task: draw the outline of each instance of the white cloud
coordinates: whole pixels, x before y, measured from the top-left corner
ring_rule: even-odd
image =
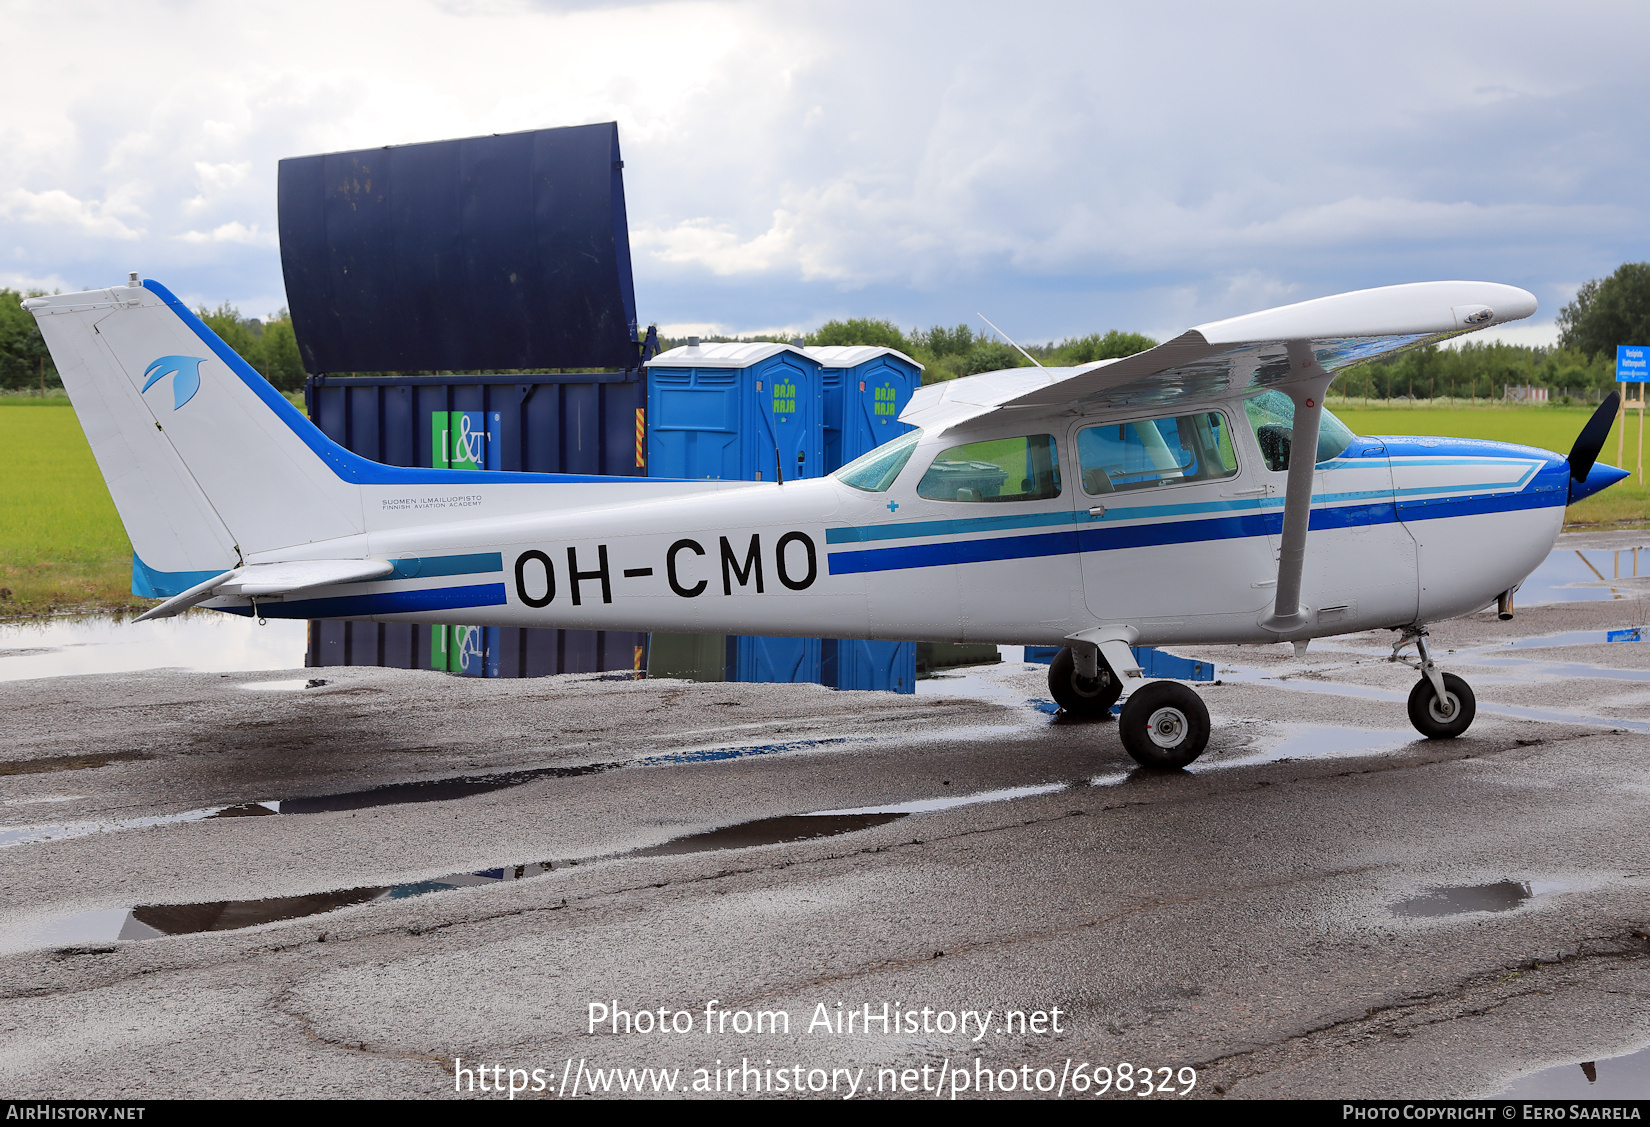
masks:
[[[256,308],[280,305],[275,169],[282,156],[604,120],[619,121],[642,316],[717,326],[794,324],[823,312],[956,322],[981,305],[1013,316],[1015,334],[1042,338],[1106,327],[1184,326],[1268,304],[1414,278],[1478,276],[1524,285],[1542,296],[1650,253],[1643,193],[1649,83],[1635,59],[1650,13],[1621,7],[1486,21],[1474,10],[1404,3],[1365,8],[1283,3],[1262,9],[1046,1],[1014,10],[962,0],[945,8],[808,0],[758,6],[731,0],[626,5],[518,0],[369,0],[340,6],[305,0],[113,6],[65,0],[10,8],[0,50],[0,98],[21,109],[0,132],[0,234],[20,275],[107,283],[135,265],[179,289]]]
[[[263,247],[274,247],[278,245],[276,235],[271,232],[261,232],[257,223],[247,226],[235,220],[215,228],[209,233],[192,230],[187,231],[178,237],[187,242],[196,243],[224,242]]]
[[[143,233],[143,229],[130,227],[116,212],[125,210],[130,218],[130,209],[103,202],[78,199],[63,189],[50,189],[36,193],[15,187],[0,197],[0,215],[11,221],[26,224],[78,227],[83,233],[97,238],[127,240],[138,239]]]

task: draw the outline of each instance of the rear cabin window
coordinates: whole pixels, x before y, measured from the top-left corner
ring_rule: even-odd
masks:
[[[931,500],[987,503],[1040,500],[1058,497],[1061,489],[1055,438],[1047,434],[966,444],[943,450],[930,466],[918,485],[918,496]]]
[[[1197,414],[1088,427],[1078,433],[1078,452],[1084,492],[1095,495],[1188,482],[1227,479],[1238,471],[1229,422],[1221,412],[1201,412]]]

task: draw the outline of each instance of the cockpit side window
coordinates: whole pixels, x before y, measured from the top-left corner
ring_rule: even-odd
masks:
[[[972,443],[944,449],[932,463],[918,485],[918,495],[928,500],[978,502],[984,503],[1040,500],[1058,497],[1061,489],[1055,438],[1046,434]]]
[[[1294,402],[1284,393],[1273,390],[1245,400],[1246,411],[1267,468],[1279,473],[1288,469],[1295,411]],[[1315,462],[1320,464],[1334,458],[1346,450],[1356,437],[1353,432],[1325,408],[1321,414],[1319,439]]]
[[[1187,482],[1223,479],[1237,473],[1237,462],[1229,422],[1221,412],[1202,412],[1190,415],[1101,425],[1083,429],[1078,436],[1078,454],[1084,492],[1094,495]]]

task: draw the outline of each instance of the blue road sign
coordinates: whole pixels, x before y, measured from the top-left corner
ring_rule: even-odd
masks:
[[[1618,345],[1617,352],[1615,378],[1617,382],[1650,382],[1650,370],[1647,370],[1647,353],[1650,349],[1641,345]]]

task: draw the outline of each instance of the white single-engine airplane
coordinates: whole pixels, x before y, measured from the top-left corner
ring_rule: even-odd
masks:
[[[1071,714],[1103,716],[1132,682],[1119,718],[1123,745],[1143,766],[1173,768],[1192,762],[1207,745],[1209,712],[1188,686],[1143,678],[1130,645],[1286,642],[1383,627],[1400,632],[1394,656],[1413,643],[1421,677],[1409,699],[1410,720],[1427,737],[1456,737],[1473,721],[1475,700],[1465,681],[1438,668],[1426,648],[1427,625],[1499,602],[1508,615],[1513,592],[1554,546],[1566,505],[1627,476],[1596,461],[1616,407],[1607,399],[1566,457],[1527,447],[1460,439],[1357,437],[1321,406],[1336,373],[1371,358],[1529,316],[1536,300],[1524,290],[1482,282],[1431,282],[1352,292],[1211,323],[1129,358],[1069,368],[1017,368],[920,388],[899,418],[916,427],[825,478],[787,482],[697,481],[396,468],[368,461],[334,444],[160,284],[132,276],[127,286],[29,300],[135,550],[134,592],[166,597],[142,618],[173,616],[192,606],[290,618],[1063,645],[1049,672],[1052,695]]]

